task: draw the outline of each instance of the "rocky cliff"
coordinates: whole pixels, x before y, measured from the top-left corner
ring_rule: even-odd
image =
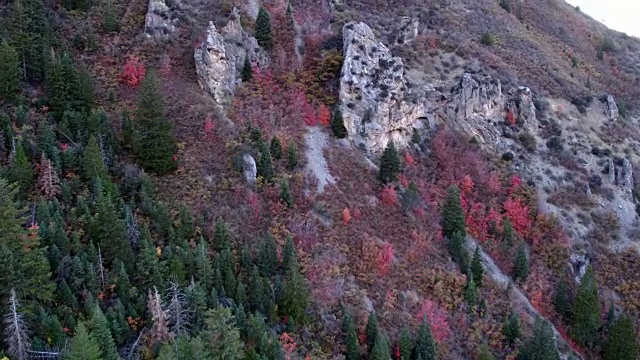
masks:
[[[340,82],[340,106],[350,139],[368,153],[379,153],[391,139],[401,145],[406,144],[412,135],[413,129],[423,127],[428,116],[424,102],[424,91],[415,87],[405,79],[402,59],[392,56],[390,50],[377,39],[370,27],[362,23],[347,23],[343,29],[343,51],[344,59]]]

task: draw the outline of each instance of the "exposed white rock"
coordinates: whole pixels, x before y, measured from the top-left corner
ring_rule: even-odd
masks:
[[[246,182],[250,184],[255,184],[257,177],[257,167],[255,159],[249,154],[243,154],[243,174]]]
[[[164,0],[149,0],[148,9],[145,18],[145,24],[144,31],[147,36],[157,39],[167,39],[175,32],[177,20],[174,17],[172,9],[167,4]]]
[[[399,26],[397,32],[395,43],[398,44],[409,44],[413,42],[417,38],[419,31],[419,26],[420,24],[418,19],[413,18],[406,16],[404,16],[399,19]]]
[[[362,23],[347,23],[343,29],[343,49],[344,61],[342,69],[340,85],[340,106],[349,138],[368,153],[380,153],[391,139],[400,146],[406,145],[414,129],[424,126],[422,120],[427,119],[426,107],[422,100],[423,96],[417,90],[411,89],[404,76],[402,59],[392,56],[388,48],[377,39],[369,26]]]
[[[607,95],[604,104],[605,113],[610,121],[616,121],[619,115],[619,111],[617,105],[613,96],[611,95]]]
[[[226,50],[226,45],[222,36],[217,30],[213,22],[210,22],[206,38],[202,45],[196,48],[194,54],[196,71],[198,76],[198,81],[201,88],[211,94],[220,105],[225,106],[229,105],[234,92],[236,75],[236,63],[235,59],[229,57]]]

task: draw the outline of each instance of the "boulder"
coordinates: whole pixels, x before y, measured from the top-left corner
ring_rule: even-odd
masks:
[[[177,20],[174,16],[174,10],[163,0],[149,0],[148,9],[145,18],[145,22],[144,33],[149,37],[156,39],[167,39],[175,32]],[[177,8],[177,3],[172,5]]]
[[[409,44],[413,42],[417,38],[419,31],[419,26],[420,24],[418,19],[413,18],[406,16],[404,16],[399,19],[399,25],[395,41],[396,44]]]
[[[617,105],[613,96],[609,94],[610,95],[606,95],[606,100],[605,98],[604,105],[605,113],[609,120],[613,121],[617,120],[617,119],[619,115],[619,111]]]
[[[243,173],[245,180],[248,184],[255,184],[257,177],[257,167],[255,159],[248,153],[243,155]]]
[[[421,128],[427,117],[426,106],[423,99],[424,91],[416,88],[412,88],[404,76],[404,67],[401,59],[392,56],[390,50],[376,38],[369,26],[361,22],[346,24],[343,28],[343,55],[344,59],[340,82],[340,107],[349,138],[369,154],[380,153],[392,139],[400,148],[408,143],[415,128]]]
[[[226,106],[230,104],[234,92],[236,79],[236,63],[235,59],[228,56],[225,42],[221,34],[217,30],[213,22],[210,22],[205,41],[200,46],[196,48],[194,54],[196,71],[198,76],[198,81],[201,88],[213,96],[219,105]]]

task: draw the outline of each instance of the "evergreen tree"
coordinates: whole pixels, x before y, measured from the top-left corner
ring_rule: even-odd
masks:
[[[91,317],[91,333],[98,342],[104,360],[117,360],[118,358],[117,349],[108,325],[107,319],[98,305],[96,305]]]
[[[285,241],[285,243],[284,247],[282,251],[282,266],[284,269],[288,269],[291,265],[292,259],[296,258],[297,261],[297,254],[293,240],[291,236],[288,236]]]
[[[6,40],[0,41],[0,99],[4,99],[10,103],[15,103],[20,89],[20,62],[16,51]]]
[[[487,344],[485,342],[481,347],[478,355],[477,360],[495,360],[495,358],[491,353]]]
[[[520,319],[518,315],[514,312],[511,312],[507,320],[503,325],[502,330],[502,334],[508,345],[513,345],[517,339],[521,336]]]
[[[223,218],[218,217],[215,224],[214,233],[215,247],[216,251],[220,252],[225,249],[230,248],[231,244],[231,235]]]
[[[257,16],[255,26],[255,36],[260,46],[269,51],[273,46],[273,42],[271,24],[270,15],[265,9],[261,7]]]
[[[547,321],[539,317],[537,317],[534,324],[533,335],[527,342],[521,350],[517,360],[560,360],[560,356],[558,350],[554,333],[551,324]]]
[[[140,163],[145,169],[159,174],[166,173],[174,169],[176,165],[173,159],[174,152],[173,131],[173,126],[171,121],[167,119],[164,107],[164,103],[160,88],[159,80],[154,72],[149,72],[141,83],[134,126],[133,149],[135,155]]]
[[[65,360],[99,360],[103,359],[101,349],[97,341],[89,332],[84,322],[80,322],[77,326],[67,354],[64,357]]]
[[[337,107],[333,114],[331,121],[331,129],[335,137],[339,139],[344,139],[347,135],[347,131],[345,127],[341,110]]]
[[[346,316],[345,321],[346,343],[346,351],[345,356],[346,360],[360,360],[360,350],[356,330],[351,316]]]
[[[288,169],[291,170],[295,170],[298,164],[296,144],[292,141],[291,141],[288,146],[287,152],[288,154]]]
[[[10,11],[9,25],[10,43],[16,50],[21,63],[21,67],[24,79],[30,81],[41,81],[44,76],[44,69],[47,58],[47,53],[51,32],[45,13],[45,9],[42,0],[22,0],[13,2]]]
[[[97,142],[95,136],[91,136],[84,151],[84,154],[82,160],[82,172],[86,179],[93,181],[97,178],[107,179],[108,175],[108,170],[105,165],[104,162],[101,149]]]
[[[509,246],[513,245],[514,234],[514,230],[510,220],[508,219],[510,218],[505,218],[503,222],[503,239],[505,243]]]
[[[110,0],[107,5],[107,8],[104,15],[103,26],[105,32],[110,33],[119,31],[119,23],[114,10],[113,9]]]
[[[32,185],[35,175],[32,167],[21,143],[18,143],[13,161],[9,166],[8,173],[9,180],[18,183],[23,194],[26,194],[28,189]]]
[[[459,266],[462,272],[466,274],[469,268],[469,256],[467,250],[466,244],[466,240],[460,232],[455,232],[452,237],[448,239],[447,243],[451,257]]]
[[[597,285],[593,269],[589,267],[580,282],[573,304],[573,323],[571,335],[578,343],[584,346],[593,344],[596,340],[598,336],[598,328],[600,324],[600,302],[599,302]]]
[[[379,331],[378,328],[378,324],[377,317],[375,312],[370,312],[365,328],[365,332],[366,336],[367,344],[370,350],[373,348],[375,341]]]
[[[277,160],[281,159],[282,155],[282,146],[278,136],[274,136],[271,141],[270,146],[270,153],[273,158]]]
[[[622,314],[613,324],[609,332],[608,338],[603,347],[602,356],[604,360],[635,360],[638,355],[637,343],[635,333],[635,327],[632,318],[626,314]]]
[[[398,175],[400,172],[400,159],[393,141],[392,141],[387,144],[381,157],[380,162],[379,174],[378,178],[381,182],[386,183],[397,181]]]
[[[466,229],[464,213],[461,205],[459,189],[455,186],[448,187],[448,191],[442,210],[442,214],[441,223],[443,236],[446,238],[451,238],[456,233],[460,233],[464,239],[466,236]]]
[[[136,262],[136,274],[135,278],[141,286],[139,288],[145,291],[155,285],[159,285],[163,282],[162,275],[162,271],[160,261],[158,257],[156,248],[152,242],[151,235],[147,226],[148,225],[144,225],[141,232],[140,249],[139,255]]]
[[[211,261],[209,257],[209,249],[207,244],[202,237],[198,245],[194,250],[195,252],[194,256],[195,260],[196,273],[195,278],[201,285],[205,291],[209,291],[213,285],[213,281],[214,271]]]
[[[519,281],[524,282],[528,276],[529,270],[529,262],[524,245],[521,245],[518,250],[515,260],[514,265],[513,276],[515,281]]]
[[[106,265],[110,264],[114,259],[119,259],[124,263],[128,270],[132,270],[134,263],[134,258],[132,250],[128,240],[124,221],[120,219],[116,207],[108,196],[100,194],[97,201],[96,212],[92,218],[89,225],[89,234],[91,238],[101,249]]]
[[[293,201],[291,193],[290,193],[287,181],[283,179],[281,182],[281,188],[280,199],[286,204],[288,208],[292,208],[293,204]]]
[[[273,179],[275,175],[272,163],[271,156],[269,149],[264,143],[260,151],[260,157],[257,168],[258,175],[263,177],[265,181],[269,182]]]
[[[88,113],[90,109],[85,106],[83,99],[85,95],[83,94],[78,73],[71,58],[67,53],[57,58],[54,58],[47,71],[46,91],[49,105],[54,114],[54,118],[59,121],[62,120],[65,111],[75,111]]]
[[[274,237],[268,234],[261,243],[258,262],[259,269],[261,275],[268,278],[274,275],[277,269],[278,265],[277,251],[277,247]]]
[[[249,58],[248,52],[245,56],[245,58],[241,75],[242,81],[243,82],[247,82],[251,80],[253,76],[253,71],[251,62]]]
[[[253,312],[257,311],[262,312],[265,312],[261,310],[265,301],[264,298],[264,292],[262,288],[263,283],[261,279],[259,274],[258,267],[254,265],[249,280],[249,294],[248,298],[249,306],[249,311]]]
[[[208,310],[205,316],[205,329],[203,332],[203,337],[206,348],[210,351],[214,359],[230,359],[228,360],[242,359],[244,345],[240,337],[239,331],[235,324],[234,318],[229,308],[219,307],[214,309]]]
[[[561,278],[557,285],[553,301],[554,308],[558,314],[565,318],[569,318],[571,314],[571,302],[568,285],[565,279]]]
[[[478,301],[477,297],[478,297],[476,285],[473,276],[473,274],[469,274],[468,278],[467,276],[467,281],[465,289],[465,301],[466,301],[468,305],[472,307],[477,305]]]
[[[383,335],[379,331],[376,335],[375,343],[371,351],[370,360],[391,360],[389,346]]]
[[[400,335],[399,346],[400,356],[399,360],[411,360],[411,355],[413,348],[413,341],[409,329],[405,326],[402,330]]]
[[[216,360],[205,346],[205,344],[200,335],[194,338],[190,338],[185,335],[181,335],[174,342],[163,344],[159,352],[157,359],[162,360],[190,359],[205,360]]]
[[[306,281],[300,272],[297,257],[293,257],[290,262],[286,272],[286,277],[285,290],[283,300],[283,309],[286,314],[295,321],[296,325],[304,322],[304,314],[309,302],[309,295]]]
[[[484,268],[483,268],[479,246],[477,244],[471,263],[471,268],[470,266],[471,273],[475,282],[478,287],[481,287],[484,274]]]
[[[436,347],[431,331],[430,325],[425,314],[422,320],[421,324],[418,330],[415,352],[417,358],[421,358],[424,360],[436,360]]]

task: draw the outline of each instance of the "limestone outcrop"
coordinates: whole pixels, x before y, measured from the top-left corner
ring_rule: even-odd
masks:
[[[414,18],[404,16],[399,19],[399,26],[396,34],[395,44],[409,44],[413,42],[417,38],[419,31],[419,20]]]
[[[200,46],[195,49],[194,55],[196,71],[201,88],[210,93],[223,108],[230,105],[246,56],[249,56],[251,62],[257,66],[264,67],[268,65],[268,58],[265,52],[259,47],[256,39],[245,32],[242,28],[238,12],[235,8],[229,22],[220,32],[210,21],[206,38]]]
[[[404,68],[401,58],[391,56],[390,50],[376,38],[369,26],[361,22],[346,24],[343,29],[343,51],[344,59],[340,82],[340,106],[349,138],[368,153],[380,153],[391,139],[401,146],[409,141],[414,128],[421,128],[428,114],[424,102],[424,91],[414,87],[404,78]]]
[[[619,115],[619,110],[613,96],[609,94],[610,95],[606,95],[606,97],[604,101],[604,105],[605,113],[610,121],[616,121]]]
[[[180,3],[171,3],[172,7],[168,5],[165,0],[149,0],[148,9],[145,18],[145,22],[144,33],[149,37],[156,39],[167,39],[175,32],[177,20],[174,14],[174,9],[171,7],[177,8]]]

